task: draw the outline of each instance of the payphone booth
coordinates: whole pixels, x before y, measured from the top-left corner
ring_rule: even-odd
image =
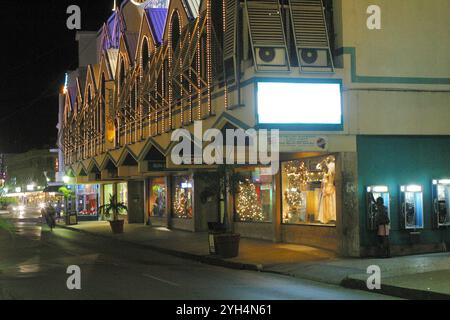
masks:
[[[432,188],[433,206],[435,226],[438,228],[446,227],[450,227],[450,179],[442,179],[440,180],[433,180]]]
[[[402,227],[406,230],[415,230],[424,228],[423,203],[423,190],[422,186],[416,185],[408,185],[406,186],[401,186],[400,191],[401,215],[401,219]]]
[[[390,197],[389,188],[386,186],[368,186],[366,190],[366,199],[367,221],[368,229],[372,231],[379,230],[376,222],[377,218],[377,214],[378,212],[376,202],[378,198],[382,198],[384,202],[384,206],[387,208],[387,212],[390,219]]]

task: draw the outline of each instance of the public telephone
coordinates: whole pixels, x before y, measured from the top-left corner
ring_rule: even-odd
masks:
[[[408,185],[406,186],[401,186],[400,190],[401,202],[401,219],[402,227],[407,230],[424,229],[423,204],[423,190],[422,186],[416,185]]]
[[[378,198],[382,198],[384,202],[384,206],[387,208],[387,212],[390,219],[390,197],[389,188],[386,186],[369,186],[366,190],[366,199],[367,217],[367,221],[368,229],[372,231],[379,230],[376,221],[378,212],[376,202]]]
[[[439,180],[433,180],[432,188],[433,206],[435,226],[438,228],[450,226],[450,179],[443,179]]]

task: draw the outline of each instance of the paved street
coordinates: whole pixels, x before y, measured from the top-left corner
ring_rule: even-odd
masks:
[[[108,240],[58,228],[53,233],[46,227],[41,227],[36,213],[21,215],[2,214],[16,225],[16,235],[12,237],[4,232],[0,233],[0,298],[5,299],[180,299],[194,300],[215,299],[262,299],[386,299],[390,297],[309,281],[272,274],[233,270],[201,264],[193,261],[185,260],[124,244],[111,243]],[[79,265],[82,271],[82,291],[69,291],[66,286],[67,275],[66,270],[69,265]]]

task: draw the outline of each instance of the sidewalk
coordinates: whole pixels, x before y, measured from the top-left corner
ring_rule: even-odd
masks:
[[[85,222],[75,226],[59,225],[60,227],[76,231],[113,239],[152,249],[156,251],[194,260],[201,262],[230,268],[269,272],[353,288],[367,290],[366,281],[368,277],[367,268],[372,265],[376,265],[380,267],[382,274],[382,290],[377,292],[410,299],[450,299],[450,253],[445,253],[399,257],[388,259],[346,259],[338,258],[333,252],[301,245],[281,244],[259,240],[241,239],[239,257],[231,259],[223,259],[209,255],[208,238],[208,233],[193,233],[139,225],[125,225],[125,233],[120,235],[112,235],[108,222]]]

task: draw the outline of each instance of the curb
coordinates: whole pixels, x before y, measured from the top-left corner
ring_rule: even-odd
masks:
[[[66,229],[72,231],[80,233],[87,234],[91,236],[98,237],[111,240],[122,243],[126,243],[134,246],[139,248],[148,249],[155,251],[159,253],[170,255],[175,257],[187,259],[210,265],[219,266],[231,269],[240,270],[258,271],[262,271],[261,266],[253,264],[249,264],[224,260],[223,258],[212,256],[206,256],[189,253],[160,247],[147,244],[143,244],[127,240],[118,239],[113,237],[103,235],[75,228],[64,225],[57,225],[58,228]]]
[[[355,289],[375,293],[397,297],[404,299],[411,300],[450,300],[450,295],[446,294],[428,291],[424,291],[415,289],[399,287],[388,285],[382,285],[380,290],[369,290],[365,281],[348,277],[341,281],[341,286],[350,289]]]

